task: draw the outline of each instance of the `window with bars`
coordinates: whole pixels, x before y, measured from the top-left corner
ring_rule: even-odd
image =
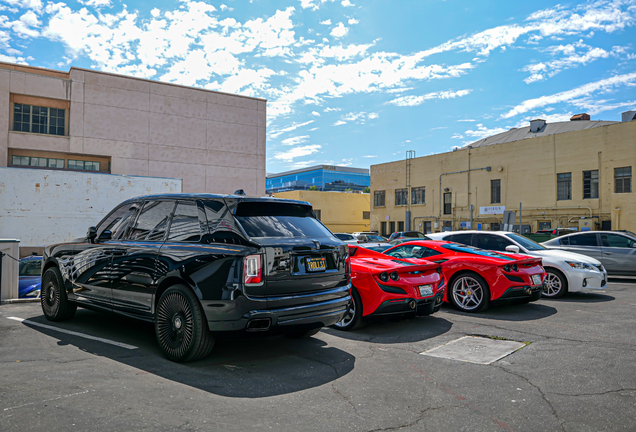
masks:
[[[614,168],[615,176],[615,193],[632,193],[632,167],[624,167],[620,168]]]
[[[14,105],[13,131],[36,133],[63,136],[65,135],[65,121],[66,113],[65,109],[61,109],[16,103]]]
[[[557,176],[557,200],[571,200],[572,196],[571,191],[572,191],[571,184],[571,173],[558,173]]]
[[[66,160],[62,159],[46,158],[40,157],[18,156],[12,156],[12,165],[21,166],[37,167],[46,168],[56,168],[63,169]]]
[[[408,190],[406,189],[397,189],[395,192],[395,204],[396,206],[400,206],[407,205],[407,196]]]
[[[414,205],[421,204],[425,204],[425,187],[416,187],[411,189],[411,204]]]
[[[69,160],[68,161],[68,169],[73,170],[100,171],[101,163],[94,161]]]
[[[383,190],[379,191],[374,191],[374,207],[380,207],[385,206],[385,192],[386,191]]]
[[[501,203],[501,180],[499,179],[494,179],[496,180],[491,180],[491,203]]]
[[[366,220],[370,220],[370,211],[363,211],[363,219]]]
[[[450,193],[444,193],[444,214],[452,214],[452,193],[448,192]]]
[[[598,170],[592,170],[588,171],[583,171],[583,199],[594,199],[599,197],[599,183]]]

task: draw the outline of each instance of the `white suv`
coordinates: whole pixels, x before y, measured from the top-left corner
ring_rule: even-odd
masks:
[[[593,258],[580,254],[556,250],[551,250],[525,237],[515,233],[502,231],[453,231],[426,235],[434,240],[445,240],[469,245],[488,250],[519,253],[542,258],[544,267],[547,273],[542,296],[550,298],[559,298],[567,292],[574,292],[592,290],[604,290],[607,284],[607,273],[601,262]]]

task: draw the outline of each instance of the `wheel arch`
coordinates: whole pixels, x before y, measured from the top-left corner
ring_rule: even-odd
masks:
[[[547,264],[548,265],[543,265],[544,268],[547,272],[548,269],[559,273],[564,277],[569,289],[570,283],[570,279],[567,274],[563,270],[556,266],[555,265]]]
[[[191,283],[184,279],[180,277],[176,276],[169,276],[162,280],[157,287],[154,298],[153,303],[153,309],[152,311],[154,315],[159,300],[164,292],[170,287],[177,284],[186,286],[187,288],[191,290],[198,299],[201,300],[201,294],[199,290],[194,288]]]

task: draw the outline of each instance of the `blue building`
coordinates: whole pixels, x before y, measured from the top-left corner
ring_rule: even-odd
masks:
[[[355,168],[326,165],[319,165],[297,170],[289,171],[281,173],[268,175],[266,179],[266,192],[270,193],[294,190],[307,190],[314,186],[323,191],[344,191],[348,189],[361,191],[370,186],[370,173],[368,169]]]

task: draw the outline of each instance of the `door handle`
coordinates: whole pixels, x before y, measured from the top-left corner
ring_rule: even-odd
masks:
[[[611,252],[604,252],[604,255],[613,255],[613,253]]]
[[[124,249],[118,249],[114,248],[116,249],[107,249],[103,252],[108,255],[121,256],[126,254],[128,250]]]

